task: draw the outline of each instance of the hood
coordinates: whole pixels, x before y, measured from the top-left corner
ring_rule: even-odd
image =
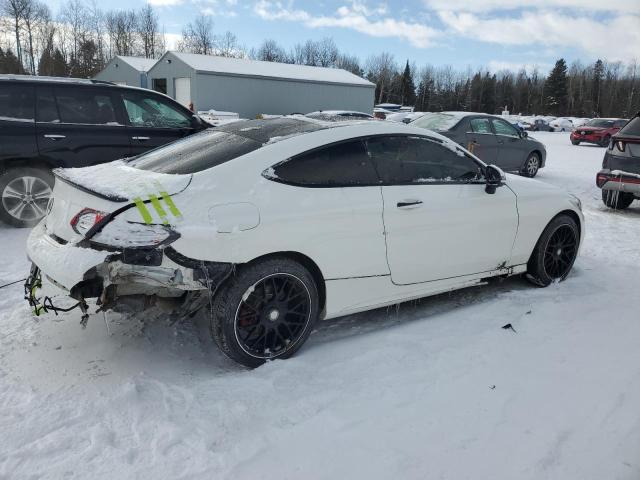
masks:
[[[128,202],[144,193],[151,192],[166,192],[171,195],[181,192],[188,186],[192,178],[192,174],[184,175],[167,174],[133,168],[121,159],[113,162],[88,167],[56,169],[52,172],[57,178],[82,190],[113,202]]]

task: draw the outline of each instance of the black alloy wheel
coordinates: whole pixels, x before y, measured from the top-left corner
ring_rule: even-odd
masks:
[[[299,341],[310,319],[311,305],[311,298],[310,293],[304,283],[293,275],[286,273],[276,273],[263,278],[247,290],[237,308],[235,319],[235,333],[238,343],[247,354],[259,358],[265,359],[285,354],[287,350]]]
[[[573,264],[578,246],[575,230],[568,225],[560,225],[552,234],[547,242],[544,254],[544,267],[547,275],[553,279],[558,279],[563,278],[567,275]]]
[[[257,261],[251,264],[239,266],[231,278],[218,288],[212,301],[211,333],[216,343],[226,355],[237,362],[249,367],[256,367],[270,360],[289,358],[304,344],[312,330],[320,310],[320,298],[317,285],[321,278],[317,279],[302,265],[289,257],[277,257]]]
[[[527,279],[538,286],[545,287],[555,281],[563,281],[569,274],[577,257],[580,241],[580,232],[577,222],[568,214],[560,214],[549,223],[538,240],[529,260],[527,268]]]

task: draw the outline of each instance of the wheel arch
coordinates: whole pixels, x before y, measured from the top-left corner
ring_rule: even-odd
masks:
[[[308,256],[299,252],[293,251],[280,251],[278,252],[273,252],[255,258],[243,264],[244,265],[251,265],[268,259],[279,258],[287,258],[296,262],[305,267],[311,274],[315,280],[318,291],[320,303],[318,311],[323,312],[326,302],[326,289],[325,280],[321,270],[315,261]]]
[[[33,158],[15,158],[3,159],[0,163],[0,173],[3,173],[14,168],[26,167],[29,168],[37,168],[50,171],[55,168],[62,167],[63,165],[58,164],[53,160],[42,157],[35,157]]]

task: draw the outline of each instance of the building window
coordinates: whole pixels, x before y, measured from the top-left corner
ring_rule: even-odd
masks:
[[[152,89],[163,94],[167,94],[167,79],[165,78],[154,78],[152,81]]]

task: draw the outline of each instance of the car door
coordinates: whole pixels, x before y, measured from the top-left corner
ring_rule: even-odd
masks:
[[[491,122],[496,135],[498,150],[498,155],[495,164],[506,171],[520,171],[522,167],[527,154],[530,153],[527,149],[528,148],[520,134],[514,127],[504,120],[497,118],[492,118]]]
[[[492,164],[496,162],[498,157],[498,142],[496,136],[493,132],[488,118],[477,117],[477,118],[469,118],[466,130],[466,148],[487,164]]]
[[[36,113],[36,129],[38,148],[41,156],[48,158],[54,164],[69,167],[82,167],[111,161],[130,156],[130,150],[126,127],[118,116],[110,89],[95,86],[69,85],[60,86],[38,85],[37,90]]]
[[[485,193],[485,184],[481,176],[481,166],[475,160],[425,137],[402,136],[378,136],[367,139],[368,152],[381,177],[384,204],[383,213],[388,262],[394,284],[413,284],[491,271],[509,263],[518,223],[515,195],[509,188],[498,188],[493,195]]]
[[[29,159],[37,157],[38,153],[35,136],[34,95],[34,89],[33,85],[17,84],[7,84],[3,82],[0,92],[0,160],[11,159]]]
[[[149,150],[166,144],[194,133],[195,129],[195,121],[193,115],[188,110],[184,109],[171,100],[152,93],[140,92],[129,90],[124,90],[120,93],[128,123],[127,130],[131,147],[132,155],[137,155]]]

